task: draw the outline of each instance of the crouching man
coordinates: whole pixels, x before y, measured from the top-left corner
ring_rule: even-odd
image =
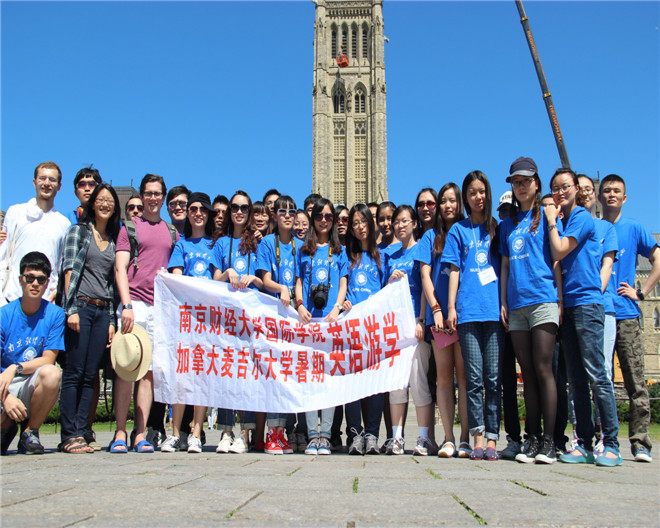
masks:
[[[1,330],[0,361],[1,365],[0,384],[2,454],[5,454],[18,429],[18,422],[26,425],[18,441],[18,453],[43,454],[44,448],[39,439],[39,428],[58,399],[61,377],[55,362],[58,352],[64,349],[65,314],[61,308],[43,299],[51,271],[51,264],[46,256],[39,252],[30,252],[21,259],[19,282],[23,296],[0,308],[0,326]]]

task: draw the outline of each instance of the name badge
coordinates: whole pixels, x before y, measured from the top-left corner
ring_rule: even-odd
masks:
[[[492,282],[496,281],[497,277],[492,266],[489,267],[479,272],[478,276],[482,286],[486,285]]]

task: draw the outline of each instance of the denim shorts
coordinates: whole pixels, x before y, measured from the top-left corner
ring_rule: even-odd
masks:
[[[509,331],[528,331],[539,325],[549,323],[553,323],[558,326],[559,324],[559,312],[557,303],[541,303],[524,307],[510,311],[508,323],[509,327]]]

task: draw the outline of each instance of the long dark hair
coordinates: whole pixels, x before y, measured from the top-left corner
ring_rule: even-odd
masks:
[[[254,232],[254,227],[252,219],[253,213],[252,201],[249,195],[245,191],[239,190],[234,193],[229,201],[227,213],[228,218],[226,234],[229,236],[233,237],[234,227],[233,221],[231,217],[231,205],[235,196],[243,196],[247,199],[249,208],[247,220],[244,229],[239,247],[240,254],[245,255],[250,252],[254,253],[257,249],[257,244]],[[210,247],[213,247],[221,235],[221,230],[217,229],[213,234],[213,241]]]
[[[533,177],[536,183],[537,187],[532,208],[533,221],[530,226],[530,232],[536,232],[541,219],[542,184],[538,174],[534,174]],[[510,210],[510,216],[515,226],[519,223],[517,215],[520,210],[521,205],[515,194],[513,183],[512,181],[512,206]]]
[[[318,239],[316,231],[316,227],[314,218],[318,214],[322,212],[326,205],[330,208],[330,210],[333,215],[333,220],[329,236],[329,246],[334,254],[340,254],[342,246],[339,241],[336,228],[335,211],[333,204],[328,200],[324,198],[319,198],[314,204],[311,215],[310,224],[303,247],[300,249],[303,253],[311,256],[315,255],[317,249]]]
[[[378,268],[381,268],[381,260],[378,248],[376,231],[374,219],[369,208],[366,204],[355,204],[351,209],[349,213],[348,226],[346,236],[346,243],[345,245],[347,254],[350,260],[350,268],[353,269],[361,259],[362,251],[361,243],[354,234],[352,224],[356,214],[360,214],[366,220],[369,231],[367,240],[368,244],[367,250],[370,256],[377,264]]]
[[[84,208],[78,223],[80,224],[89,223],[95,223],[95,213],[93,207],[100,191],[107,190],[112,196],[114,203],[114,208],[113,213],[106,225],[106,232],[114,242],[116,241],[120,228],[121,207],[117,193],[111,185],[107,183],[101,183],[96,186]]]
[[[280,209],[283,208],[293,209],[297,209],[296,203],[291,196],[285,195],[279,195],[275,202],[274,207],[274,212],[277,218],[279,208]],[[275,220],[274,228],[274,232],[279,235],[279,223]],[[295,218],[298,214],[298,210],[294,215],[293,221],[295,222]],[[292,230],[293,232],[293,225]]]
[[[435,212],[437,220],[438,208],[438,196],[435,190],[429,187],[420,190],[417,195],[413,207],[417,210],[417,204],[421,195],[426,192],[430,193],[433,197],[436,204]],[[417,231],[415,234],[417,240],[421,239],[421,238],[424,233],[424,227],[421,219],[418,214],[418,224]]]
[[[462,190],[462,197],[465,210],[469,216],[471,211],[467,197],[467,191],[469,186],[473,181],[478,180],[484,184],[486,193],[486,197],[484,207],[484,224],[489,234],[491,242],[491,251],[497,252],[496,236],[497,232],[497,222],[492,216],[492,193],[489,181],[485,174],[478,170],[469,172],[463,181]]]
[[[569,174],[572,178],[577,190],[575,201],[578,206],[584,206],[585,203],[584,198],[580,192],[579,180],[577,175],[572,169],[568,168],[560,168],[555,171],[550,181],[550,187],[552,187],[552,183],[557,176],[561,174]]]
[[[447,234],[449,230],[442,216],[440,208],[440,203],[437,204],[438,212],[436,217],[435,230],[435,234],[436,234],[433,245],[433,251],[435,256],[440,255],[444,249]],[[438,193],[438,200],[441,201],[445,193],[449,190],[453,190],[456,198],[458,209],[456,216],[456,222],[466,219],[465,218],[463,202],[461,191],[457,184],[453,182],[450,182],[442,186]]]
[[[214,216],[213,212],[205,208],[207,212],[208,217],[205,226],[205,235],[209,237],[213,235],[215,229]],[[187,239],[192,236],[192,226],[186,213],[184,228],[184,237]],[[192,205],[190,201],[187,206],[187,210]],[[194,203],[201,203],[199,202],[191,202]]]

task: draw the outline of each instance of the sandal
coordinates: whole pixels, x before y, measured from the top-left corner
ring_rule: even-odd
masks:
[[[456,447],[454,443],[446,440],[443,444],[439,452],[438,453],[438,457],[443,458],[453,458],[456,453]]]
[[[128,447],[125,440],[121,439],[116,439],[116,432],[112,441],[108,448],[108,452],[113,453],[128,453]]]
[[[82,437],[73,437],[69,438],[58,445],[58,451],[65,453],[72,454],[80,454],[93,452],[93,448],[89,448],[89,447]]]
[[[146,440],[138,441],[134,448],[134,451],[138,453],[153,453],[154,451],[154,447],[151,443]]]

